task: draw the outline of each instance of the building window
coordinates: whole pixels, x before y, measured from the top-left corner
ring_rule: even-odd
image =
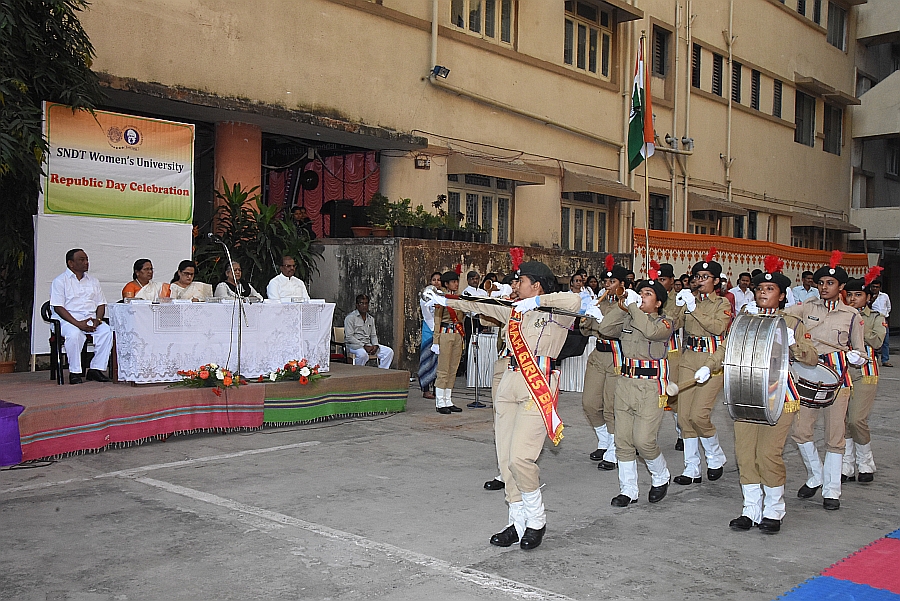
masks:
[[[583,71],[598,75],[608,79],[610,74],[610,59],[612,31],[612,14],[590,3],[572,0],[566,0],[565,5],[566,13],[564,35],[564,63]]]
[[[512,43],[511,37],[512,11],[512,0],[451,0],[451,22],[453,26],[466,30],[483,38],[508,44]]]
[[[460,196],[460,192],[448,191],[448,207],[447,209],[448,215],[456,215],[460,214],[461,201]]]
[[[773,109],[772,113],[774,117],[782,118],[782,99],[783,85],[781,81],[776,79],[773,83]]]
[[[671,36],[671,32],[654,25],[653,28],[653,64],[652,73],[660,77],[664,77],[668,74],[669,52],[669,47]]]
[[[900,176],[900,141],[896,140],[890,140],[886,142],[886,174],[893,176]]]
[[[713,64],[712,85],[711,92],[721,97],[723,93],[723,56],[715,53],[713,55]]]
[[[742,68],[742,64],[732,60],[731,97],[732,101],[741,104],[741,90]]]
[[[605,208],[609,204],[606,196],[590,192],[567,192],[562,194],[561,233],[561,247],[565,249],[593,252],[604,248],[606,239],[606,215]]]
[[[842,140],[842,125],[843,111],[838,107],[826,103],[824,107],[824,151],[833,154],[840,155]]]
[[[846,23],[847,15],[846,10],[837,5],[833,2],[829,2],[828,11],[827,42],[842,51],[846,50]]]
[[[806,0],[798,0],[797,7],[797,12],[801,15],[806,16]]]
[[[490,228],[494,222],[493,217],[493,196],[483,195],[482,198],[481,223],[483,227]]]
[[[822,0],[814,0],[813,5],[813,21],[817,24],[821,24],[821,18]]]
[[[701,48],[698,44],[693,44],[692,49],[692,69],[691,82],[691,86],[699,89],[701,86]]]
[[[734,221],[733,234],[735,238],[744,238],[745,231],[745,223],[744,216],[735,216]]]
[[[691,220],[689,223],[689,233],[714,235],[718,235],[719,214],[715,211],[691,211]]]
[[[758,212],[754,211],[748,211],[747,235],[747,239],[756,240],[758,229],[757,231]]]
[[[759,111],[760,105],[760,93],[761,75],[760,71],[754,69],[751,72],[751,108]]]
[[[497,205],[498,210],[497,221],[497,229],[496,244],[509,244],[510,242],[509,228],[510,206],[510,198],[499,197]]]
[[[814,148],[815,142],[815,112],[816,102],[814,98],[797,90],[795,105],[795,141]]]
[[[668,197],[664,195],[650,194],[650,200],[649,229],[668,231]]]

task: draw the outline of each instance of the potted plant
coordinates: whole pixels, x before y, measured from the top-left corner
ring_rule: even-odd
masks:
[[[393,225],[393,230],[394,236],[401,237],[413,237],[411,230],[414,224],[415,216],[410,207],[412,202],[409,198],[401,199],[397,202],[390,205],[391,210],[390,219]]]
[[[16,324],[11,322],[3,325],[0,329],[0,374],[5,373],[14,373],[16,364],[14,353],[15,340],[17,335],[16,330]]]
[[[371,235],[378,237],[386,237],[390,232],[392,207],[388,198],[379,193],[373,195],[367,208],[368,219],[372,226]]]

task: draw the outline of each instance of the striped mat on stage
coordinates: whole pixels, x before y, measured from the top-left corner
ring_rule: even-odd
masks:
[[[818,601],[822,600],[859,601],[900,601],[900,530],[896,530],[828,568],[821,575],[806,581],[778,598],[778,601]]]
[[[334,418],[374,415],[405,411],[409,387],[409,373],[404,370],[385,370],[374,368],[355,367],[354,377],[326,378],[304,385],[294,382],[285,382],[266,385],[263,420],[264,424],[269,426],[316,422]],[[337,366],[331,365],[334,372]]]

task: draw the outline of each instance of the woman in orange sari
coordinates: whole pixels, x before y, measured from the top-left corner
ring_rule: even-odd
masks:
[[[124,286],[122,290],[122,299],[133,298],[148,300],[155,300],[161,297],[165,298],[169,296],[169,285],[151,281],[154,271],[152,263],[149,259],[139,259],[134,263],[133,270],[133,280]]]

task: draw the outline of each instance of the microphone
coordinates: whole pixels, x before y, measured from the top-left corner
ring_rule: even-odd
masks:
[[[211,232],[207,234],[207,238],[213,242],[216,243],[222,243],[222,240],[217,236],[213,233]]]

